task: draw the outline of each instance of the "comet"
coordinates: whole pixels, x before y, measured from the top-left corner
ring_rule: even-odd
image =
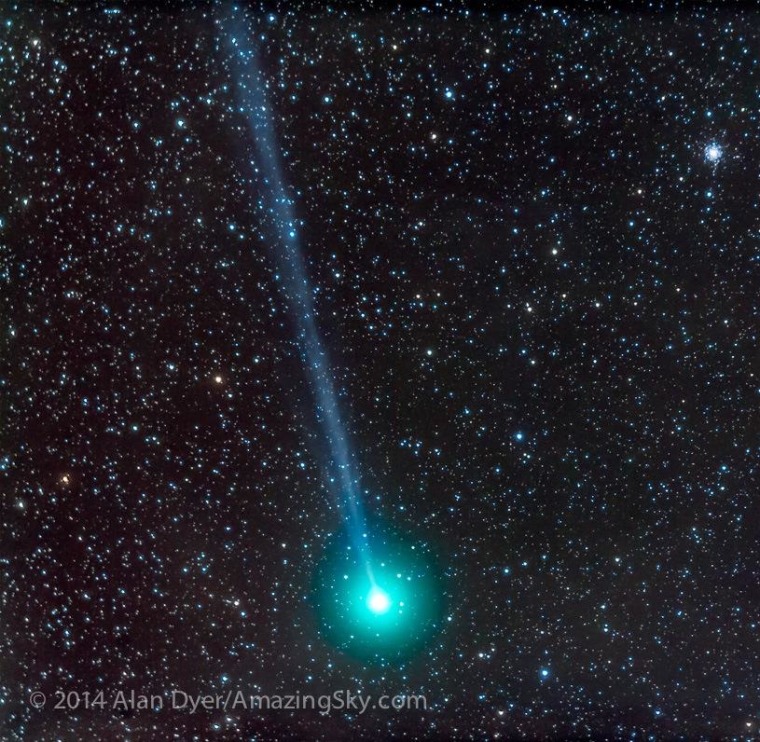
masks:
[[[229,5],[218,20],[219,34],[226,49],[238,112],[244,116],[255,151],[252,174],[261,186],[261,205],[274,226],[270,239],[277,271],[278,285],[290,311],[303,362],[316,405],[316,416],[329,452],[328,482],[351,536],[351,541],[361,556],[370,592],[376,588],[357,474],[353,463],[355,459],[346,430],[333,380],[332,367],[316,321],[312,286],[305,262],[294,199],[288,186],[281,160],[279,143],[273,122],[275,117],[267,92],[267,85],[262,69],[256,36],[249,31],[243,10]]]

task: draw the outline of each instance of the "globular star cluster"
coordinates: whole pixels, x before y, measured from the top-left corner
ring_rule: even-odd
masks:
[[[760,727],[760,649],[758,515],[758,223],[760,14],[729,6],[664,12],[532,6],[507,12],[443,5],[365,9],[290,2],[235,10],[234,43],[218,4],[58,3],[5,3],[0,10],[0,145],[4,178],[0,192],[1,361],[0,739],[568,738],[753,738]],[[370,696],[424,695],[427,708],[344,710],[111,709],[115,693],[331,694],[345,689]],[[102,693],[106,707],[55,708],[56,693]],[[240,51],[254,48],[258,84],[241,90]],[[291,234],[300,252],[278,257],[274,236]],[[345,490],[366,518],[347,522],[341,500]],[[37,690],[49,699],[42,709],[29,701]]]

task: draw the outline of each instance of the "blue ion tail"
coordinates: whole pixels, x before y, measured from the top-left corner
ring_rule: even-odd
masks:
[[[246,118],[255,150],[255,175],[261,187],[264,209],[274,225],[272,240],[281,289],[293,318],[301,351],[316,402],[317,417],[328,445],[330,457],[331,486],[351,536],[351,540],[366,568],[370,584],[376,585],[371,568],[365,523],[360,500],[358,482],[352,468],[352,457],[333,382],[330,363],[316,324],[312,291],[305,263],[292,200],[287,193],[276,134],[272,123],[273,113],[268,100],[265,80],[261,69],[256,39],[246,26],[245,15],[241,8],[229,6],[219,14],[218,31],[226,51],[239,112]]]

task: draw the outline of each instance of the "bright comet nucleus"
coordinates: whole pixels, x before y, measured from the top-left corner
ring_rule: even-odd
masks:
[[[382,614],[387,612],[391,606],[391,599],[386,592],[374,585],[367,596],[367,606],[374,614]]]
[[[320,635],[330,644],[354,658],[371,663],[413,657],[444,627],[444,569],[438,559],[434,544],[424,543],[396,533],[383,522],[372,520],[367,529],[367,552],[373,554],[372,569],[368,570],[364,551],[357,547],[351,534],[344,529],[338,531],[327,543],[325,552],[316,569],[311,597],[319,624]]]

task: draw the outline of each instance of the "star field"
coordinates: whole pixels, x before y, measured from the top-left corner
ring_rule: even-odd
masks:
[[[345,526],[292,303],[272,249],[271,191],[240,99],[218,9],[206,3],[37,3],[5,3],[0,10],[0,240],[1,590],[0,739],[153,740],[460,738],[756,738],[760,724],[758,386],[760,15],[740,8],[655,12],[532,6],[508,12],[443,7],[352,9],[293,3],[246,7],[241,22],[255,42],[314,311],[369,521],[392,529],[424,564],[437,564],[441,611],[412,655],[381,658],[351,654],[325,628],[315,604],[314,579]],[[321,694],[423,694],[428,709],[334,711],[53,708],[57,692],[170,694],[173,688],[192,693]],[[396,621],[399,597],[361,590],[357,606]],[[391,564],[387,575],[403,587],[408,577]],[[47,695],[44,709],[29,703],[37,690]]]

